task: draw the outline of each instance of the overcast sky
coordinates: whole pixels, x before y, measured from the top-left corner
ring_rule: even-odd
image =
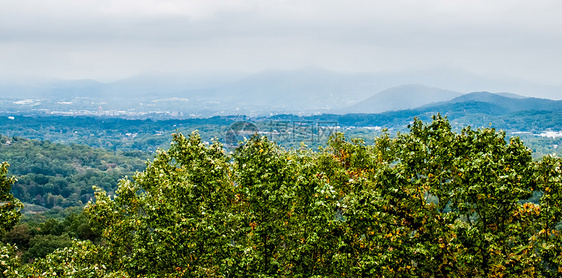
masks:
[[[0,0],[0,74],[26,74],[54,76],[64,78],[92,78],[102,80],[115,79],[149,71],[170,71],[189,72],[232,71],[255,72],[265,69],[291,69],[312,65],[343,72],[374,72],[446,67],[462,68],[476,73],[511,76],[553,84],[562,84],[559,79],[562,75],[562,1],[556,0],[340,0],[56,0]]]

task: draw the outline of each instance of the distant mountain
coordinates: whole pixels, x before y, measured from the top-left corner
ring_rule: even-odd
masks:
[[[545,111],[557,111],[562,110],[562,101],[538,98],[522,98],[506,97],[508,96],[486,92],[475,92],[473,93],[466,94],[449,101],[449,103],[457,103],[476,102],[492,104],[496,106],[507,113],[532,110]]]
[[[96,103],[108,102],[104,109],[128,110],[127,105],[138,104],[151,111],[170,110],[207,116],[236,114],[265,115],[280,113],[313,114],[326,112],[341,113],[376,113],[393,110],[410,109],[436,102],[448,101],[464,92],[483,90],[511,92],[516,94],[502,93],[498,95],[513,98],[525,98],[514,94],[562,97],[562,87],[541,85],[519,79],[494,78],[479,76],[463,70],[446,68],[412,71],[369,73],[340,73],[316,67],[307,67],[293,70],[268,70],[252,74],[232,73],[211,74],[195,73],[144,73],[112,82],[104,83],[89,79],[77,80],[63,80],[54,78],[36,77],[14,78],[0,75],[0,97],[8,98],[47,99],[58,101],[65,98],[88,97],[95,99]],[[162,99],[177,99],[185,100],[172,107],[163,107]],[[402,85],[404,84],[424,84],[422,85]],[[119,107],[109,108],[112,104]],[[52,110],[59,107],[47,107]],[[90,109],[85,106],[79,109]],[[447,88],[449,91],[437,88]],[[96,110],[99,104],[94,104]]]
[[[46,87],[42,95],[43,98],[53,97],[53,96],[65,98],[84,97],[90,97],[94,98],[99,97],[107,97],[107,95],[101,95],[102,89],[108,85],[91,79],[69,80],[59,80],[49,83],[50,86]]]
[[[562,130],[562,101],[534,98],[517,98],[486,92],[476,92],[457,97],[451,100],[411,109],[378,113],[325,114],[301,117],[297,118],[293,115],[285,116],[281,119],[296,119],[306,121],[331,121],[343,126],[375,126],[402,130],[416,117],[426,122],[431,121],[431,116],[439,113],[448,117],[456,128],[468,125],[476,128],[492,126],[499,129],[517,131],[541,132],[547,129]]]
[[[170,97],[181,95],[187,90],[196,90],[204,88],[215,87],[220,85],[240,78],[238,75],[225,73],[210,76],[202,74],[182,74],[160,73],[143,73],[112,82],[104,83],[89,79],[67,80],[54,78],[26,76],[22,77],[0,78],[0,97],[27,98],[49,98],[54,99],[61,98],[88,97],[100,100],[111,98],[126,99],[147,98],[154,99]]]
[[[102,91],[102,95],[117,95],[122,97],[135,98],[149,98],[154,99],[172,97],[186,97],[186,92],[193,91],[203,90],[216,87],[226,83],[232,82],[241,78],[239,75],[231,73],[224,73],[213,75],[190,73],[192,74],[167,73],[153,72],[151,73],[144,73],[136,75],[107,84]],[[189,97],[193,97],[187,93]]]
[[[268,70],[251,75],[236,81],[209,89],[188,91],[184,94],[197,98],[217,101],[239,105],[269,107],[284,111],[305,111],[324,110],[344,107],[362,99],[377,91],[380,85],[379,79],[369,74],[351,74],[339,73],[315,67],[307,67],[295,70]]]
[[[343,113],[379,113],[389,111],[393,111],[411,109],[432,103],[447,101],[463,95],[461,93],[437,88],[418,85],[403,85],[385,90],[369,98],[342,110]]]
[[[396,81],[394,86],[401,84],[421,84],[432,87],[445,88],[459,92],[491,91],[498,92],[509,92],[513,94],[524,95],[532,95],[536,97],[561,100],[562,98],[562,86],[558,85],[541,84],[536,82],[526,80],[523,78],[504,76],[499,76],[479,75],[463,69],[457,68],[437,68],[412,71],[405,71],[392,73],[378,74],[380,76],[384,76],[389,80]]]
[[[525,96],[517,94],[506,92],[502,92],[498,93],[495,94],[506,97],[519,99],[528,98],[528,96]]]
[[[90,79],[66,80],[54,78],[42,77],[17,77],[15,78],[5,79],[0,79],[0,96],[14,98],[40,98],[44,99],[53,98],[94,97],[97,95],[106,84]]]

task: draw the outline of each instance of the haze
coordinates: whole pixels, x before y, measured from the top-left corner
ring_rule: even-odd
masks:
[[[489,77],[522,79],[546,85],[560,85],[562,53],[562,2],[551,0],[519,1],[514,0],[478,1],[448,0],[409,1],[277,0],[192,0],[188,1],[124,0],[85,0],[77,1],[49,0],[0,1],[0,76],[24,75],[49,76],[70,79],[90,78],[107,82],[146,72],[216,73],[221,72],[253,73],[268,69],[294,69],[311,65],[339,72],[396,72],[443,68],[454,68]]]

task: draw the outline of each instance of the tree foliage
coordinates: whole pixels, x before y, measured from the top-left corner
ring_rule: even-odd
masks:
[[[11,177],[6,177],[8,165],[6,162],[0,164],[0,235],[11,229],[18,221],[21,214],[19,210],[23,207],[20,201],[12,195],[10,191],[13,184],[16,180]]]
[[[0,164],[0,237],[6,232],[12,229],[18,221],[21,215],[20,211],[23,206],[10,192],[12,184],[16,181],[11,177],[6,177],[8,165],[6,162]],[[0,277],[2,277],[8,272],[13,271],[19,263],[19,259],[15,256],[16,252],[16,247],[0,242]]]
[[[38,276],[40,267],[70,276],[71,268],[87,277],[94,275],[119,275],[157,277],[178,277],[289,276],[304,277],[417,276],[421,277],[510,276],[556,277],[562,269],[561,232],[556,228],[562,217],[561,159],[551,157],[533,162],[530,151],[517,137],[506,140],[505,133],[489,128],[475,130],[468,127],[459,132],[453,132],[448,120],[437,115],[429,125],[415,119],[409,131],[392,138],[385,132],[372,146],[356,139],[347,140],[342,133],[332,137],[327,146],[316,151],[305,148],[285,150],[264,137],[254,136],[232,153],[226,153],[219,143],[206,144],[195,132],[188,137],[176,133],[169,151],[160,151],[143,172],[121,181],[115,195],[97,189],[95,202],[90,202],[86,209],[94,230],[102,234],[101,245],[79,242],[20,269]],[[542,194],[537,204],[527,202],[534,191]]]

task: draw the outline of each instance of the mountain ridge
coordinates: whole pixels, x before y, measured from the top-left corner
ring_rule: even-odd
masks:
[[[416,108],[421,106],[453,99],[462,95],[461,93],[443,89],[415,84],[408,84],[390,88],[382,91],[362,101],[344,109],[340,112],[349,113],[379,113],[389,111],[396,111]]]
[[[529,97],[523,98],[516,98],[488,92],[474,92],[460,96],[450,101],[451,103],[455,103],[471,101],[491,103],[503,108],[508,112],[514,112],[532,110],[538,110],[555,111],[562,110],[562,101],[540,98]]]

